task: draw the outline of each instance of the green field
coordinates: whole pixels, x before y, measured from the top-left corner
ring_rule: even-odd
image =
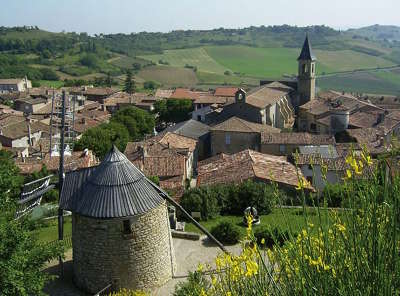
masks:
[[[40,86],[48,87],[53,88],[62,88],[60,87],[64,86],[64,82],[62,81],[56,81],[42,80],[37,81],[39,82]]]
[[[207,73],[223,74],[227,70],[251,77],[279,78],[286,75],[296,75],[297,71],[297,63],[296,59],[300,51],[300,48],[260,48],[237,45],[232,46],[209,46],[201,48],[182,49],[174,50],[166,50],[163,54],[155,55],[142,56],[142,58],[150,60],[156,63],[160,61],[167,62],[172,66],[179,67],[184,67],[186,64],[196,66],[200,72]],[[388,67],[396,64],[386,59],[351,50],[332,51],[322,50],[314,50],[318,60],[317,69],[317,73],[330,73],[347,71],[351,71],[357,69],[374,69],[378,67]],[[200,81],[205,81],[200,76]]]
[[[335,75],[336,76],[322,77],[317,79],[317,86],[321,89],[335,89],[340,91],[361,92],[375,94],[400,95],[400,75],[390,71],[372,71],[370,72],[354,73]]]
[[[160,59],[164,62],[168,62],[170,66],[179,67],[184,67],[185,65],[196,66],[199,71],[215,73],[219,74],[223,74],[227,70],[231,70],[227,67],[225,67],[216,62],[208,53],[206,49],[202,47],[197,48],[182,49],[170,50],[165,50],[163,54],[140,56],[141,58],[149,60],[155,63],[159,63]]]
[[[258,86],[259,84],[259,80],[257,79],[244,76],[239,76],[234,74],[232,75],[227,75],[208,72],[197,71],[196,75],[199,81],[199,84],[204,85],[245,85]]]
[[[138,77],[143,79],[144,81],[148,80],[152,80],[158,83],[163,85],[172,87],[173,86],[183,86],[190,87],[195,86],[198,82],[196,75],[192,69],[182,68],[167,66],[149,66],[141,70],[137,75]]]

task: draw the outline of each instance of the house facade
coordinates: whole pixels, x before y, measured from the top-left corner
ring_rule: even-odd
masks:
[[[0,79],[0,93],[3,92],[23,92],[31,88],[32,88],[32,84],[30,80],[27,79],[27,77],[23,77],[25,78],[15,79]]]
[[[237,117],[232,117],[227,120],[215,126],[211,127],[210,131],[211,143],[211,155],[216,155],[221,153],[232,154],[248,149],[259,151],[260,147],[260,138],[262,132],[271,132],[280,133],[279,129],[270,126],[247,121]]]

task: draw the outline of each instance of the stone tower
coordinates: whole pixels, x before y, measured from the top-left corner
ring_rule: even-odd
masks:
[[[311,46],[309,40],[308,36],[306,36],[301,52],[298,58],[298,89],[300,105],[301,105],[315,98],[315,92],[316,70],[316,57],[313,55]]]
[[[121,288],[145,290],[162,284],[171,279],[175,268],[173,248],[166,202],[153,185],[117,148],[113,147],[99,166],[76,171],[67,174],[60,199],[60,208],[72,211],[72,233],[74,281],[77,286],[90,293],[95,293],[111,283],[113,291]]]

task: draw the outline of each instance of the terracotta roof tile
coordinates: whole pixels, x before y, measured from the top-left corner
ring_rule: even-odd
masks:
[[[236,87],[219,87],[215,89],[214,96],[227,97],[235,97],[235,95],[238,90],[238,88]]]
[[[298,176],[302,176],[302,173],[292,164],[287,161],[285,157],[274,156],[265,154],[250,150],[245,150],[232,155],[223,154],[208,162],[202,162],[198,169],[197,186],[204,186],[216,184],[240,183],[249,179],[256,179],[268,182],[274,181],[280,184],[292,186],[297,186],[298,182]]]
[[[334,145],[335,141],[334,137],[330,135],[318,135],[307,133],[261,133],[261,144],[282,144],[305,145]]]

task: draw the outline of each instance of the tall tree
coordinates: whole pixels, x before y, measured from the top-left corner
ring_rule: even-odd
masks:
[[[102,159],[111,148],[113,143],[122,151],[124,151],[127,143],[129,140],[129,133],[126,127],[120,123],[116,122],[112,122],[108,124],[103,124],[99,126],[92,128],[86,131],[78,141],[74,144],[74,149],[78,150],[82,150],[86,148],[90,149],[94,152],[96,156]]]
[[[126,79],[125,81],[124,88],[123,90],[128,93],[131,94],[135,92],[135,87],[136,89],[135,83],[132,77],[132,73],[130,69],[129,71],[128,69]]]
[[[133,141],[141,140],[145,135],[153,133],[154,128],[155,124],[154,116],[151,114],[141,109],[131,106],[133,107],[127,107],[122,109],[115,113],[111,119],[111,122],[119,123],[123,125],[127,128],[129,132],[130,138]]]

